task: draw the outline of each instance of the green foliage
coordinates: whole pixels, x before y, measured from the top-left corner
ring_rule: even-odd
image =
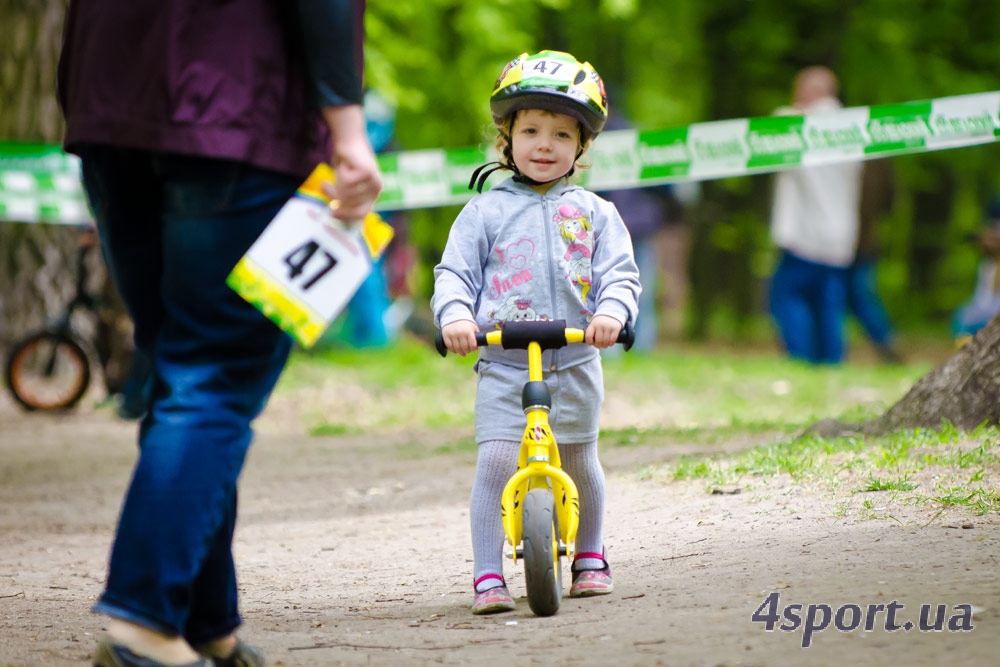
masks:
[[[487,97],[503,65],[516,55],[545,48],[565,50],[593,63],[608,84],[611,113],[626,113],[641,128],[671,127],[702,121],[765,115],[788,102],[791,79],[800,67],[825,63],[840,75],[843,99],[850,106],[891,103],[1000,89],[1000,54],[992,34],[1000,23],[1000,4],[975,0],[946,2],[883,0],[671,0],[498,0],[494,2],[426,1],[369,0],[367,16],[367,82],[398,104],[397,139],[402,149],[455,148],[493,141]],[[896,159],[898,195],[894,209],[881,226],[883,251],[878,284],[893,318],[902,325],[943,320],[972,290],[979,254],[965,238],[981,224],[983,205],[1000,187],[1000,153],[993,146]],[[706,227],[706,243],[693,260],[708,266],[730,263],[737,277],[734,285],[721,281],[709,271],[692,277],[713,296],[697,302],[696,308],[729,310],[740,324],[762,308],[760,285],[770,271],[772,261],[767,234],[767,176],[706,183],[703,201],[719,208],[709,215],[689,210],[689,223],[699,218]],[[451,207],[412,213],[411,232],[421,263],[417,284],[421,297],[431,294],[430,268],[436,263],[457,209]],[[710,319],[691,329],[697,335]]]

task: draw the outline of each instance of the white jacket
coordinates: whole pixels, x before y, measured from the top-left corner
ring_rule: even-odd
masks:
[[[818,166],[801,167],[780,172],[776,178],[771,220],[771,236],[777,246],[803,259],[828,266],[847,267],[854,260],[858,239],[860,192],[862,164],[858,162]],[[823,98],[804,110],[781,109],[778,113],[824,113],[841,107],[840,103],[834,98]]]

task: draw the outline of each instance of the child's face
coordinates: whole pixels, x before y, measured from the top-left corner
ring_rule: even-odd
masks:
[[[533,109],[519,111],[513,124],[511,135],[513,160],[521,174],[544,184],[539,186],[532,186],[537,192],[544,193],[554,185],[554,181],[569,172],[575,162],[580,146],[580,130],[578,121],[572,116]]]

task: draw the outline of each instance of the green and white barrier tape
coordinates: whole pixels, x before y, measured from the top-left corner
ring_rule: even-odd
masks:
[[[89,222],[91,218],[80,180],[79,158],[63,153],[60,146],[35,143],[0,143],[0,221],[81,224]]]
[[[849,108],[818,115],[777,116],[699,123],[680,128],[656,130],[625,130],[602,133],[589,154],[594,167],[581,173],[581,184],[595,191],[773,172],[794,167],[862,160],[968,146],[996,141],[1000,135],[1000,91],[900,104]],[[419,151],[383,156],[385,187],[378,205],[387,209],[418,208],[462,203],[471,197],[468,184],[472,168],[494,157],[474,148],[457,151]]]
[[[1000,91],[897,104],[847,108],[823,114],[760,117],[700,123],[673,129],[606,131],[589,152],[594,167],[581,173],[581,185],[597,191],[766,173],[797,167],[855,161],[965,147],[997,141],[1000,136]],[[34,144],[0,144],[0,220],[78,223],[88,221],[88,213],[78,179],[78,162],[54,146]],[[385,186],[376,207],[385,211],[462,204],[472,196],[467,186],[473,168],[495,158],[491,147],[397,152],[379,155]]]

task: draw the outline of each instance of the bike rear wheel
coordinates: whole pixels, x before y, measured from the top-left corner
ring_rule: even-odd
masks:
[[[50,411],[66,410],[75,406],[88,389],[91,377],[89,359],[80,345],[68,335],[49,331],[42,331],[30,335],[15,344],[8,358],[5,370],[6,383],[16,401],[27,410]]]
[[[527,595],[531,610],[538,616],[551,616],[557,612],[561,603],[562,593],[562,581],[559,550],[559,541],[553,497],[549,489],[531,489],[525,498],[522,513],[523,532],[522,539]]]

